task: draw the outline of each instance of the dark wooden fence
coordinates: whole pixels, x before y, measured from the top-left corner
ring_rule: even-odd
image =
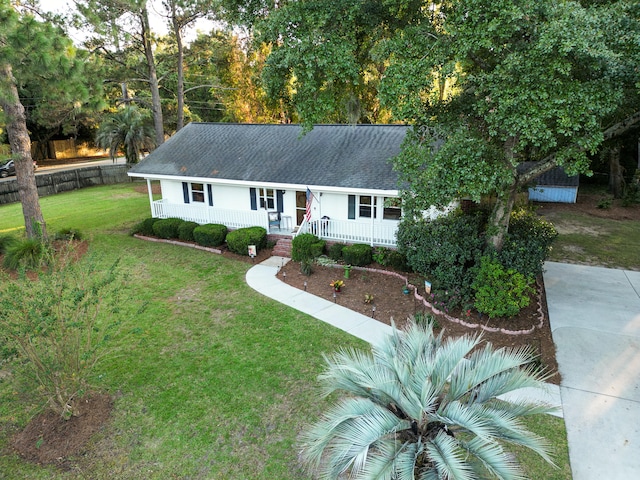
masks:
[[[98,165],[70,170],[58,171],[47,174],[43,173],[36,175],[36,183],[40,197],[92,186],[122,183],[131,181],[127,174],[128,169],[128,165]],[[17,183],[14,177],[13,180],[0,182],[0,204],[20,202]]]

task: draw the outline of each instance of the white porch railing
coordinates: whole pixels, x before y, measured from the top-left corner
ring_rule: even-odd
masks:
[[[297,233],[312,233],[324,239],[347,243],[365,243],[374,246],[396,246],[396,234],[398,227],[397,223],[363,222],[323,219],[307,222],[303,222]]]
[[[176,204],[170,203],[165,200],[159,200],[152,203],[152,216],[155,218],[180,218],[189,221],[193,221],[200,224],[213,223],[222,224],[226,226],[230,229],[235,229],[253,226],[261,226],[269,230],[267,210],[235,210],[189,204]]]
[[[296,234],[305,233],[312,233],[323,239],[346,243],[363,243],[375,246],[396,246],[397,223],[363,222],[339,220],[321,219],[309,222],[303,221]],[[268,214],[266,210],[235,210],[189,204],[176,204],[170,203],[165,200],[160,200],[152,202],[152,216],[156,218],[180,218],[201,224],[210,223],[216,223],[225,225],[230,229],[242,228],[252,226],[262,226],[269,232]]]

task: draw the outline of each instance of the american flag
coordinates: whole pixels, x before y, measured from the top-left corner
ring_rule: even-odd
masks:
[[[307,186],[306,193],[306,206],[305,217],[305,221],[308,222],[311,220],[311,205],[313,196],[309,188]]]

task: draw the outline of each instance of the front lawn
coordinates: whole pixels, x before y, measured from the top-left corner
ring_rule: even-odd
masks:
[[[116,399],[113,417],[107,427],[96,435],[86,453],[70,461],[68,471],[26,463],[7,449],[10,436],[22,428],[43,406],[33,393],[33,384],[17,380],[11,373],[20,371],[10,361],[0,365],[0,477],[11,479],[68,479],[73,478],[116,479],[218,478],[223,479],[296,479],[307,478],[298,468],[295,441],[302,426],[316,418],[327,402],[317,398],[315,378],[323,366],[321,354],[343,346],[367,347],[364,342],[265,297],[249,288],[243,279],[250,264],[195,250],[138,240],[126,235],[133,224],[149,215],[148,195],[129,184],[87,189],[40,199],[50,232],[69,227],[79,229],[90,241],[90,250],[105,266],[120,256],[122,268],[131,274],[135,300],[122,307],[122,321],[118,333],[109,340],[112,354],[101,362],[94,382]],[[570,479],[564,422],[546,417],[530,419],[532,427],[551,439],[556,447],[557,471],[529,453],[524,460],[532,478]],[[0,206],[0,234],[17,229],[23,224],[19,205]]]

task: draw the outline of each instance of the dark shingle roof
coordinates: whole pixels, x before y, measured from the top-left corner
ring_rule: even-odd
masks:
[[[397,190],[397,175],[392,169],[391,158],[398,154],[408,127],[397,125],[318,125],[302,137],[302,128],[298,125],[190,123],[129,171],[134,174],[226,179],[242,181],[370,189]]]
[[[570,176],[566,174],[562,167],[556,167],[535,178],[532,182],[533,185],[540,186],[579,186],[579,175]],[[518,165],[518,171],[521,173],[535,166],[535,162],[524,162]]]

